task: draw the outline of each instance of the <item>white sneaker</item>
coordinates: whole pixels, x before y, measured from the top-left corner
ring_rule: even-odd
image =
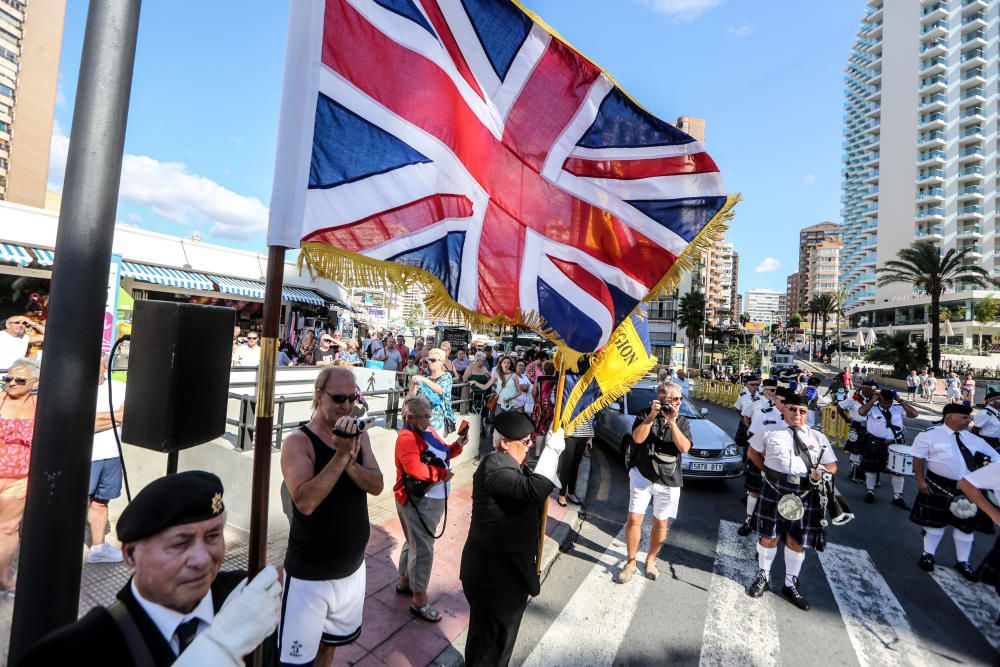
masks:
[[[111,545],[106,543],[91,546],[88,556],[88,563],[115,563],[122,562],[123,558],[121,550],[116,548]]]

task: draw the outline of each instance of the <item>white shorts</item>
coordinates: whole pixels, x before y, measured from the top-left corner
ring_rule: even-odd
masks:
[[[945,393],[949,399],[961,399],[961,390],[955,389],[950,389]]]
[[[299,665],[313,662],[318,652],[320,643],[329,646],[342,646],[353,642],[360,636],[366,585],[366,569],[363,562],[357,571],[342,579],[318,581],[302,580],[286,575],[282,604],[282,616],[278,636],[279,659],[282,664]]]
[[[657,483],[651,482],[640,473],[636,467],[629,469],[630,487],[629,512],[644,515],[652,499],[653,506],[653,515],[655,519],[660,520],[674,519],[677,515],[681,491],[681,487],[672,487]]]

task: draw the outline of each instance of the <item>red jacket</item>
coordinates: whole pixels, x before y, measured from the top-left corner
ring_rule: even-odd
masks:
[[[396,500],[403,506],[408,502],[408,497],[402,481],[403,471],[416,479],[433,482],[440,482],[445,480],[448,470],[424,464],[420,459],[420,454],[427,446],[420,434],[408,428],[404,428],[400,431],[396,441],[395,460],[397,475],[393,489]],[[464,448],[456,442],[448,447],[452,458],[459,456]],[[440,440],[440,435],[431,429]]]

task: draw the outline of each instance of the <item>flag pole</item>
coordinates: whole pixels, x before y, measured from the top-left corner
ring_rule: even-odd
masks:
[[[285,248],[280,246],[269,246],[266,274],[262,329],[260,335],[261,351],[257,374],[256,405],[252,475],[250,527],[248,562],[248,575],[251,579],[265,566],[267,553],[268,509],[273,430],[274,389],[277,360],[278,340],[285,253]],[[256,667],[261,665],[261,649],[259,645],[247,659],[247,664]]]
[[[556,399],[554,407],[552,426],[554,430],[559,428],[561,417],[561,408],[563,401],[563,397],[565,382],[565,368],[562,362],[563,355],[559,354],[558,374],[557,387],[555,395]],[[538,545],[536,559],[536,572],[541,575],[542,558],[547,525],[547,521],[550,499],[548,495],[545,499],[541,512]]]

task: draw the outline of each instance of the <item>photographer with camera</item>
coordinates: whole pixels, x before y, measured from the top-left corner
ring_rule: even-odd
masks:
[[[464,432],[460,428],[458,439],[447,445],[430,423],[432,412],[431,404],[424,395],[405,397],[402,407],[402,416],[405,425],[399,432],[395,447],[396,482],[393,488],[397,512],[405,539],[399,559],[397,593],[412,596],[410,614],[434,624],[441,620],[440,611],[428,605],[427,592],[434,555],[434,542],[442,534],[435,534],[437,527],[446,511],[451,476],[450,463],[452,458],[460,455],[467,442],[468,423],[463,423]]]
[[[630,487],[629,511],[625,530],[627,553],[627,560],[618,575],[617,583],[627,583],[637,571],[636,559],[644,517],[651,500],[653,505],[653,525],[646,562],[646,577],[655,580],[658,575],[656,560],[660,547],[666,538],[670,520],[677,516],[681,488],[683,484],[681,468],[681,454],[691,449],[691,432],[687,419],[679,414],[682,398],[682,387],[668,380],[657,386],[657,399],[653,400],[649,409],[640,412],[636,417],[632,431],[633,444],[628,459]]]
[[[889,458],[889,446],[894,445],[905,445],[903,416],[913,419],[919,415],[909,403],[898,397],[897,393],[891,389],[883,389],[871,396],[865,405],[858,409],[858,416],[866,418],[866,428],[867,436],[862,443],[860,469],[864,474],[867,491],[864,502],[872,504],[875,500],[875,488],[878,474],[887,470]],[[894,497],[891,504],[906,510],[910,509],[903,498],[904,478],[901,474],[892,473],[891,478]]]

